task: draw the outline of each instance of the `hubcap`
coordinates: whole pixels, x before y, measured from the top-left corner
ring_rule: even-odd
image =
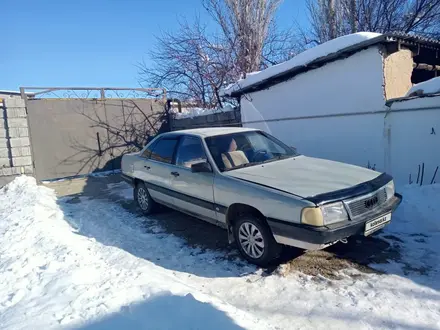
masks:
[[[149,202],[147,193],[145,189],[143,188],[139,188],[138,191],[138,200],[139,206],[140,206],[142,210],[147,210],[149,205]]]
[[[255,259],[259,258],[263,255],[264,251],[264,240],[262,235],[258,228],[253,224],[248,222],[244,222],[239,229],[239,241],[241,246],[247,255]]]

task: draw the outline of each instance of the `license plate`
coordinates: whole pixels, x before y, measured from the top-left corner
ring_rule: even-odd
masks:
[[[391,221],[391,213],[389,213],[379,218],[369,221],[365,224],[365,230],[364,235],[367,236],[378,230],[382,229],[386,225]]]

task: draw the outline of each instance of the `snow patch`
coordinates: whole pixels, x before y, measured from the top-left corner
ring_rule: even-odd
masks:
[[[21,176],[0,190],[0,325],[1,329],[42,329],[76,327],[83,329],[176,329],[205,329],[208,321],[214,329],[272,328],[264,322],[257,322],[251,315],[185,284],[176,275],[176,271],[168,270],[133,254],[144,251],[160,259],[164,251],[171,248],[176,259],[183,253],[195,260],[182,246],[180,239],[169,238],[164,246],[163,236],[135,233],[139,230],[137,217],[109,203],[90,201],[85,198],[76,206],[57,199],[53,190],[37,185],[34,178]],[[117,248],[123,244],[127,250]],[[184,255],[178,262],[185,262]],[[205,259],[204,268],[209,265]]]
[[[439,217],[440,211],[440,185],[419,187],[408,186],[401,189],[405,200],[393,216],[392,224],[380,235],[392,244],[398,244],[401,249],[401,258],[384,265],[377,265],[388,273],[384,275],[366,274],[361,277],[346,276],[340,281],[330,280],[321,276],[313,277],[298,273],[289,274],[286,267],[280,267],[279,275],[267,275],[251,266],[229,261],[216,252],[189,247],[185,241],[167,233],[154,218],[139,217],[110,201],[80,197],[80,203],[70,203],[68,198],[57,199],[52,189],[36,185],[35,178],[20,176],[0,190],[0,329],[28,329],[75,328],[91,330],[102,329],[255,329],[373,329],[381,328],[432,329],[440,327]],[[122,184],[108,186],[114,190],[125,191],[129,185]]]
[[[222,108],[213,109],[199,108],[182,108],[182,113],[176,112],[178,110],[174,110],[175,117],[176,119],[191,118],[208,115],[221,113],[226,112],[234,111],[234,108],[231,106],[226,106]]]
[[[416,84],[410,89],[406,95],[407,97],[414,96],[440,93],[440,77],[436,77],[426,81]]]
[[[73,176],[58,178],[47,180],[40,181],[44,184],[48,183],[61,182],[66,181],[71,179],[89,177],[105,177],[111,175],[118,174],[122,173],[121,172],[122,171],[120,169],[105,171],[98,172],[94,172],[86,174]]]
[[[133,187],[132,187],[125,182],[120,182],[118,183],[113,183],[107,184],[107,187],[110,194],[114,194],[118,195],[121,199],[127,200],[131,200],[134,198],[133,191]]]
[[[367,32],[359,32],[334,39],[307,50],[287,61],[270,67],[260,72],[248,74],[246,78],[239,81],[224,88],[221,93],[226,96],[232,93],[253,85],[271,77],[299,66],[305,66],[309,63],[317,59],[337,52],[354,45],[361,43],[361,42],[379,37],[382,34]]]

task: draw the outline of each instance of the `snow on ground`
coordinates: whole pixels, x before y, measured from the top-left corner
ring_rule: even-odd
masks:
[[[379,33],[365,32],[359,32],[352,34],[339,37],[307,50],[287,61],[270,67],[262,71],[248,74],[246,78],[228,86],[220,92],[224,95],[229,95],[234,92],[262,81],[276,75],[287,71],[296,67],[304,66],[319,58],[326,56],[362,42],[368,40],[381,36]]]
[[[234,111],[234,108],[231,106],[226,106],[223,108],[212,109],[200,108],[182,108],[182,112],[180,113],[175,111],[175,119],[192,118],[200,116],[201,116],[226,112]]]
[[[330,280],[320,276],[312,277],[297,273],[284,275],[269,275],[239,260],[229,261],[216,251],[206,251],[186,245],[184,241],[164,231],[159,222],[153,218],[140,217],[109,201],[84,197],[58,199],[50,188],[37,186],[34,179],[22,175],[0,191],[0,329],[38,329],[61,328],[98,329],[319,329],[371,329],[388,328],[411,329],[440,329],[440,323],[440,215],[440,185],[421,187],[407,187],[402,190],[405,199],[387,230],[379,235],[401,248],[401,256],[388,264],[378,265],[386,274],[362,274],[350,269],[343,271],[343,280]],[[126,184],[109,186],[122,198],[133,199]]]
[[[437,77],[414,85],[408,92],[406,96],[410,96],[424,94],[433,94],[440,93],[440,77]]]
[[[89,201],[78,207],[58,201],[53,191],[44,187],[38,187],[33,178],[21,176],[0,191],[0,272],[2,280],[0,287],[0,329],[41,329],[71,327],[90,329],[122,329],[143,327],[147,329],[204,329],[207,322],[212,322],[212,328],[217,329],[247,327],[270,328],[251,315],[213,297],[208,296],[180,279],[173,270],[164,268],[152,262],[163,258],[163,263],[191,265],[197,259],[187,254],[180,241],[171,237],[165,240],[161,235],[147,235],[139,232],[138,218],[120,208],[100,202]],[[213,256],[207,254],[199,260],[207,263],[193,267],[206,267],[214,261]],[[148,260],[135,256],[146,252],[150,256]]]
[[[115,170],[104,171],[98,172],[94,172],[87,174],[79,175],[68,177],[59,178],[47,180],[43,180],[41,181],[43,184],[57,182],[61,182],[69,180],[73,178],[95,177],[105,177],[110,175],[122,173],[121,172],[120,168]]]

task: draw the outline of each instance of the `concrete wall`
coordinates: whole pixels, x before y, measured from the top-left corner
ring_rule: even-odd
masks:
[[[135,145],[143,143],[142,138],[148,135],[155,135],[160,128],[162,123],[161,118],[164,112],[164,102],[148,99],[28,99],[27,105],[35,167],[35,175],[38,180],[45,180],[85,174],[93,172],[119,169],[122,154],[137,150]],[[97,134],[99,134],[99,144]]]
[[[235,110],[233,111],[229,111],[201,116],[197,116],[192,118],[172,119],[171,128],[173,131],[178,130],[197,128],[208,127],[237,126],[241,126],[241,115],[239,110]]]
[[[397,98],[405,96],[408,91],[412,86],[411,78],[413,69],[413,59],[411,50],[406,49],[402,49],[384,57],[384,80],[385,96],[387,100],[390,99]]]
[[[31,151],[28,126],[27,115],[24,100],[21,99],[20,95],[14,94],[0,94],[0,186],[9,182],[16,176],[22,174],[32,174],[33,172]]]

